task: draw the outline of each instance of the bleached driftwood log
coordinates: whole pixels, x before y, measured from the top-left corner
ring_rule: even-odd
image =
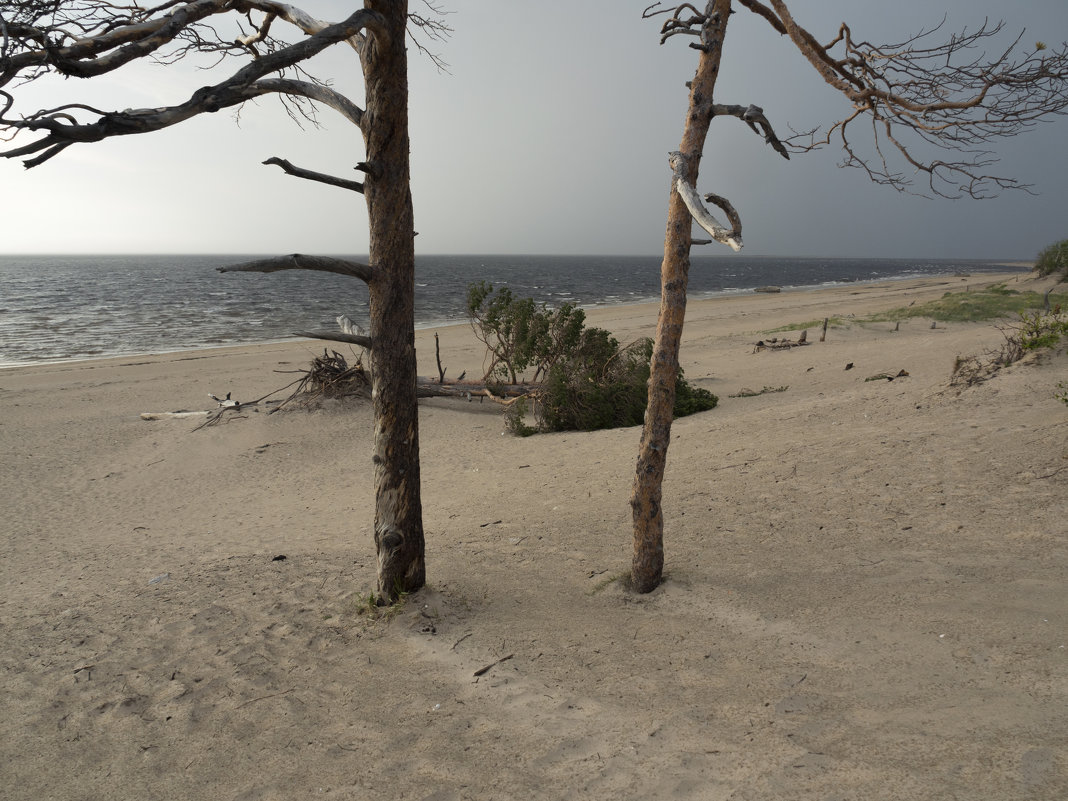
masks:
[[[151,421],[169,419],[182,419],[202,417],[206,417],[210,412],[209,411],[179,411],[175,412],[143,413],[139,416],[141,420]]]

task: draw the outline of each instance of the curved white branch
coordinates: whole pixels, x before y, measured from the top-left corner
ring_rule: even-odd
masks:
[[[670,162],[674,176],[674,187],[693,218],[698,225],[712,236],[714,240],[727,245],[736,252],[741,250],[743,246],[740,231],[728,229],[712,216],[704,205],[695,188],[685,177],[685,158],[681,152],[673,152],[670,156]]]

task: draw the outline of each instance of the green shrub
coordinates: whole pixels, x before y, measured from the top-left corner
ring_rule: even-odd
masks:
[[[512,402],[505,414],[505,427],[513,434],[526,437],[538,431],[591,430],[638,425],[644,421],[653,341],[647,337],[622,348],[608,330],[585,327],[585,312],[568,303],[555,311],[530,299],[517,299],[508,287],[493,288],[487,281],[468,287],[467,311],[476,335],[490,350],[491,363],[484,380],[494,379],[516,383],[524,371],[534,369],[530,397]],[[681,371],[676,382],[675,418],[715,408],[719,399],[711,392],[688,384]],[[533,411],[536,427],[525,422],[529,411]]]
[[[1038,255],[1034,268],[1043,277],[1056,273],[1060,273],[1062,282],[1068,280],[1068,238],[1047,247]]]
[[[649,337],[641,339],[623,348],[606,330],[594,328],[584,330],[578,347],[550,369],[534,410],[539,428],[544,431],[579,430],[585,431],[640,425],[643,421],[646,407],[653,342]],[[675,418],[715,408],[719,399],[713,394],[686,381],[681,372],[676,383]]]
[[[543,303],[539,308],[531,298],[517,299],[507,287],[493,288],[487,281],[468,286],[467,312],[476,336],[487,346],[492,358],[484,380],[494,377],[515,384],[523,372],[534,367],[533,381],[537,381],[546,375],[550,367],[566,353],[577,345],[584,325],[585,313],[570,303],[554,311]]]
[[[528,409],[528,398],[522,397],[515,399],[505,410],[505,428],[514,435],[520,437],[527,437],[538,433],[538,429],[526,423],[526,416]]]
[[[1068,317],[1061,313],[1045,315],[1039,312],[1021,314],[1016,335],[1023,350],[1036,350],[1042,348],[1053,348],[1058,345],[1062,337],[1068,336]]]

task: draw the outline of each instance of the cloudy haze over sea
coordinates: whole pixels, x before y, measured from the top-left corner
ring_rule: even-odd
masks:
[[[661,19],[640,19],[648,0],[548,0],[534,4],[516,0],[442,0],[453,37],[430,45],[449,65],[447,74],[410,46],[412,180],[420,253],[653,254],[661,251],[670,177],[667,154],[677,149],[697,55],[680,36],[659,45]],[[295,126],[276,99],[247,103],[236,122],[229,112],[200,117],[161,132],[72,147],[45,165],[25,171],[17,160],[0,162],[0,253],[355,253],[367,251],[364,200],[351,192],[295,179],[260,162],[275,155],[310,169],[348,177],[363,156],[360,133],[329,109],[319,113],[320,128]],[[742,215],[747,255],[907,258],[1026,259],[1067,234],[1068,160],[1063,156],[1068,122],[1064,117],[993,146],[1002,163],[990,168],[1032,184],[1038,196],[1012,191],[991,202],[926,200],[872,185],[861,171],[837,169],[842,152],[836,147],[784,161],[737,119],[723,118],[712,124],[697,189],[727,196]],[[822,41],[830,41],[847,20],[856,41],[896,42],[945,22],[929,41],[946,41],[954,33],[1004,18],[1004,36],[989,43],[993,54],[1021,33],[1024,51],[1041,39],[1052,45],[1068,37],[1068,4],[1063,0],[1026,0],[1011,4],[989,0],[820,0],[793,3],[793,15]],[[761,106],[780,134],[831,124],[852,112],[850,103],[827,86],[790,43],[760,18],[740,7],[730,22],[717,94],[720,102]],[[130,65],[102,79],[41,81],[19,88],[14,114],[76,101],[107,110],[172,105],[234,65],[230,61],[207,73],[191,62],[170,66]],[[315,61],[314,70],[359,103],[363,98],[360,68],[351,49],[339,46]],[[312,0],[297,4],[326,19],[335,19],[349,4]],[[853,142],[865,149],[863,126],[857,125]]]

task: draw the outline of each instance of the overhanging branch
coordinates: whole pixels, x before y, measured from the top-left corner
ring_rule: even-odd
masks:
[[[104,113],[94,122],[80,123],[70,114],[58,109],[41,111],[20,120],[0,119],[1,124],[13,129],[47,133],[43,137],[29,144],[0,154],[7,158],[37,153],[41,155],[25,163],[27,167],[36,166],[52,157],[69,144],[80,142],[95,142],[114,136],[151,132],[176,124],[197,115],[239,105],[262,94],[273,93],[300,96],[329,105],[358,125],[362,122],[362,110],[338,92],[315,82],[267,76],[298,65],[335,43],[349,39],[360,30],[374,26],[379,17],[375,12],[362,9],[340,23],[326,27],[308,38],[255,59],[243,67],[227,80],[199,89],[185,102],[178,106]],[[62,72],[70,72],[50,60],[46,65]],[[71,50],[61,48],[53,54]]]
[[[1027,183],[985,172],[995,160],[992,144],[1026,131],[1041,120],[1068,113],[1068,44],[1052,48],[1036,42],[1033,49],[1020,48],[1022,34],[991,50],[1006,25],[985,20],[978,28],[961,30],[940,42],[929,42],[946,22],[921,30],[900,43],[880,44],[855,40],[848,24],[841,24],[836,35],[824,46],[792,17],[786,0],[767,0],[770,10],[756,0],[739,0],[785,33],[824,80],[850,101],[853,109],[819,135],[814,131],[788,138],[783,146],[795,152],[814,150],[839,137],[846,155],[843,165],[862,168],[872,181],[906,192],[955,198],[966,195],[976,198],[992,197],[1009,188],[1028,190]],[[867,148],[855,149],[850,136],[850,124],[862,116],[871,123],[872,139]],[[928,191],[913,190],[914,175],[926,181]],[[924,154],[929,149],[953,155]]]
[[[338,258],[292,254],[291,255],[258,260],[234,265],[228,265],[217,268],[219,272],[255,272],[268,273],[286,270],[297,269],[328,272],[357,278],[369,284],[377,274],[375,268],[369,265]]]

